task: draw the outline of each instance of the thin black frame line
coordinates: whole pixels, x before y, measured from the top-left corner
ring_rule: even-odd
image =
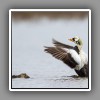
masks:
[[[10,88],[13,89],[89,89],[89,87],[87,88]]]
[[[11,80],[11,89],[89,89],[89,73],[88,75],[88,88],[12,88],[12,77]],[[13,12],[15,11],[11,11],[11,78],[12,76],[12,12]],[[89,11],[85,11],[88,12],[88,62],[89,60],[89,25],[90,27],[89,22],[89,18],[90,14],[89,16]],[[69,11],[72,12],[79,12],[77,11]],[[57,12],[59,12],[58,10]],[[66,10],[65,12],[67,12]],[[33,12],[34,12],[34,11],[33,10]],[[39,12],[39,11],[38,10],[38,12]],[[82,10],[82,12],[83,12],[83,11]],[[90,62],[89,61],[89,63],[90,63]]]
[[[11,13],[11,90],[12,88],[12,11]]]
[[[89,61],[89,11],[88,13],[88,63]],[[88,89],[89,87],[89,72],[88,74]],[[88,65],[88,72],[89,70],[89,63]]]

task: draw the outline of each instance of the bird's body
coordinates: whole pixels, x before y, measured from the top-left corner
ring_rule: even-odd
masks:
[[[54,47],[45,47],[45,51],[48,53],[49,53],[54,57],[57,59],[62,61],[69,66],[69,67],[74,69],[77,74],[81,77],[88,77],[88,58],[86,54],[82,49],[82,44],[81,40],[78,39],[80,38],[76,38],[77,41],[76,42],[74,37],[73,40],[70,39],[70,41],[73,41],[77,44],[75,47],[68,45],[62,43],[55,40],[53,40]]]

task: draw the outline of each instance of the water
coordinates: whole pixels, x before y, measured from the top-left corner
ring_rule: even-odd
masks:
[[[62,62],[54,58],[50,55],[44,52],[44,46],[52,46],[52,38],[53,38],[61,42],[74,46],[74,43],[72,43],[67,39],[75,36],[77,36],[76,35],[81,37],[83,40],[84,44],[83,48],[86,53],[88,54],[88,19],[86,18],[82,20],[78,19],[69,19],[71,20],[66,19],[62,20],[63,19],[54,20],[50,20],[46,18],[42,18],[44,19],[34,20],[34,19],[30,21],[16,21],[18,22],[12,21],[12,74],[14,75],[22,73],[26,73],[31,77],[28,79],[13,79],[12,82],[12,88],[87,88],[88,86],[88,79],[86,78],[75,78],[69,77],[67,76],[75,75],[77,75],[76,74],[73,69],[71,69],[66,65]]]

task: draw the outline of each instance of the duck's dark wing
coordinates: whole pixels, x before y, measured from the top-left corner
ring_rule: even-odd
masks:
[[[60,47],[70,49],[74,49],[79,55],[79,50],[77,46],[73,47],[74,46],[67,45],[57,41],[54,39],[52,39],[53,43],[56,47]]]
[[[72,68],[76,68],[75,67],[78,63],[74,60],[70,53],[69,53],[65,50],[63,48],[57,47],[45,47],[45,51],[48,53],[49,53],[54,57],[62,61],[70,67]]]
[[[71,49],[74,49],[74,47],[69,45],[64,44],[55,40],[56,39],[52,39],[54,45],[60,47]]]

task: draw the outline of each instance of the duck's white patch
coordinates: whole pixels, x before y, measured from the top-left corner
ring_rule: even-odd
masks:
[[[88,58],[86,53],[82,50],[81,50],[79,55],[75,50],[71,49],[64,49],[68,52],[66,53],[70,53],[72,58],[79,64],[77,65],[76,66],[74,69],[79,70],[83,67],[84,67],[84,65],[88,63]]]
[[[77,41],[79,40],[79,37],[76,36],[74,37],[76,42]]]
[[[78,63],[79,66],[81,62],[81,61],[80,57],[76,51],[72,49],[68,49],[70,50],[68,51],[71,55],[74,60]]]

